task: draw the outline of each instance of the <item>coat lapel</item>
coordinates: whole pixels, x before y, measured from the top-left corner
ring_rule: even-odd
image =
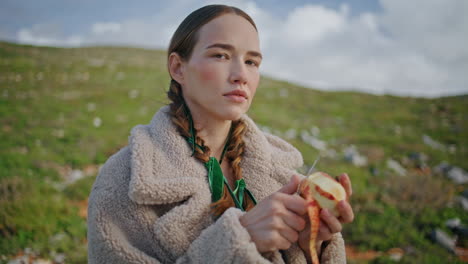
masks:
[[[180,136],[168,115],[168,107],[165,107],[156,113],[150,125],[139,125],[132,129],[130,137],[131,161],[131,177],[129,189],[129,195],[134,202],[141,204],[164,204],[183,201],[197,192],[210,192],[206,177],[206,170],[203,164],[191,156],[191,151],[186,141]]]
[[[129,138],[131,153],[131,175],[129,195],[134,202],[141,204],[164,204],[182,201],[201,191],[211,197],[206,168],[201,162],[191,156],[192,151],[184,138],[180,135],[170,119],[168,105],[156,113],[149,125],[140,125],[133,128]],[[284,150],[273,147],[265,135],[248,116],[244,114],[242,118],[246,124],[247,131],[244,137],[245,147],[244,157],[241,162],[244,179],[248,188],[259,201],[278,189],[288,181],[291,175],[286,176],[279,173],[276,168],[283,166],[274,158],[275,153]],[[290,156],[301,155],[291,146],[294,151],[290,153],[286,152],[282,156]]]
[[[247,130],[245,136],[244,136],[245,150],[244,156],[241,163],[243,177],[246,183],[246,187],[250,190],[258,201],[262,200],[267,196],[279,189],[282,185],[273,176],[274,172],[273,171],[271,150],[267,139],[250,118],[244,115],[243,120],[247,126]]]

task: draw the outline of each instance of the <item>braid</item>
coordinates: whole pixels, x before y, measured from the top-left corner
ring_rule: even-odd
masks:
[[[170,88],[167,94],[169,99],[173,102],[170,105],[170,111],[171,119],[177,128],[178,131],[182,136],[187,138],[191,136],[190,133],[190,127],[188,119],[187,120],[184,105],[184,100],[182,94],[182,90],[179,83],[178,84],[175,80],[171,80]],[[208,161],[210,155],[210,151],[209,147],[204,145],[204,140],[197,136],[195,142],[199,145],[203,147],[204,151],[196,147],[195,150],[194,157],[198,159],[204,163]]]
[[[228,145],[226,149],[225,157],[226,161],[230,163],[233,170],[235,180],[242,179],[242,170],[240,166],[242,159],[245,147],[243,139],[246,129],[245,123],[241,120],[237,120],[232,122],[232,130]],[[171,119],[177,128],[178,132],[184,137],[190,137],[190,125],[185,113],[184,104],[184,100],[182,94],[182,90],[179,83],[174,80],[171,80],[169,91],[167,93],[168,98],[173,102],[170,105],[170,111]],[[219,216],[227,209],[235,206],[233,199],[230,195],[226,185],[224,185],[223,195],[221,199],[211,204],[213,214]],[[204,140],[197,136],[196,139],[197,144],[203,147],[203,150],[196,148],[195,149],[194,157],[204,163],[208,161],[210,156],[210,151],[209,147],[204,145]],[[253,208],[254,204],[245,192],[243,206],[247,211]]]
[[[234,180],[242,179],[242,169],[240,166],[243,157],[245,146],[243,139],[246,129],[245,123],[241,120],[237,120],[232,122],[232,130],[225,156],[226,160],[230,163],[234,173]],[[224,186],[223,198],[212,204],[213,212],[216,215],[220,215],[226,210],[231,207],[235,206],[234,202],[228,191],[227,186]],[[254,207],[254,203],[248,196],[245,192],[244,194],[244,202],[243,207],[248,211]]]
[[[231,137],[229,141],[229,144],[227,148],[226,155],[227,160],[231,163],[234,173],[235,180],[238,180],[242,178],[242,170],[240,166],[241,161],[243,156],[245,145],[243,140],[243,136],[245,132],[246,127],[243,121],[239,120],[233,122],[233,128],[231,133]]]

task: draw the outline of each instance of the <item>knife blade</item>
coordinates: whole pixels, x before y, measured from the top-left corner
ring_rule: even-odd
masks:
[[[320,155],[318,156],[317,157],[310,168],[309,169],[307,173],[307,176],[309,176],[313,171],[317,163],[320,159]]]
[[[311,174],[315,167],[317,163],[320,159],[320,155],[317,156],[317,157],[310,168],[309,169],[306,175],[307,176],[309,176]],[[298,187],[296,191],[297,194],[300,195],[300,188],[301,184],[298,184]]]

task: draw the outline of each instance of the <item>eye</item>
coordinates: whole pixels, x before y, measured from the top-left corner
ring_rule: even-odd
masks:
[[[258,67],[259,65],[259,63],[253,60],[248,60],[247,59],[246,64]]]
[[[228,56],[225,54],[214,54],[213,57],[221,59],[228,59]]]

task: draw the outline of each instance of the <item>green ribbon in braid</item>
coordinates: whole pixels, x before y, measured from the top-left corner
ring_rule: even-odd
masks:
[[[228,144],[228,140],[231,136],[232,128],[230,131],[220,158],[220,162],[214,157],[210,157],[208,161],[204,164],[208,172],[208,179],[210,187],[212,194],[212,202],[216,202],[222,198],[224,190],[223,185],[226,185],[231,197],[232,197],[236,207],[244,211],[243,203],[244,199],[244,193],[246,193],[253,202],[257,205],[257,202],[252,193],[246,188],[246,184],[244,179],[236,180],[235,187],[234,191],[232,190],[223,174],[220,164],[222,163]],[[196,131],[194,128],[193,120],[189,109],[184,102],[184,109],[189,122],[189,126],[190,136],[186,139],[192,148],[192,157],[195,153],[196,148],[199,148],[203,152],[205,148],[196,143]]]

